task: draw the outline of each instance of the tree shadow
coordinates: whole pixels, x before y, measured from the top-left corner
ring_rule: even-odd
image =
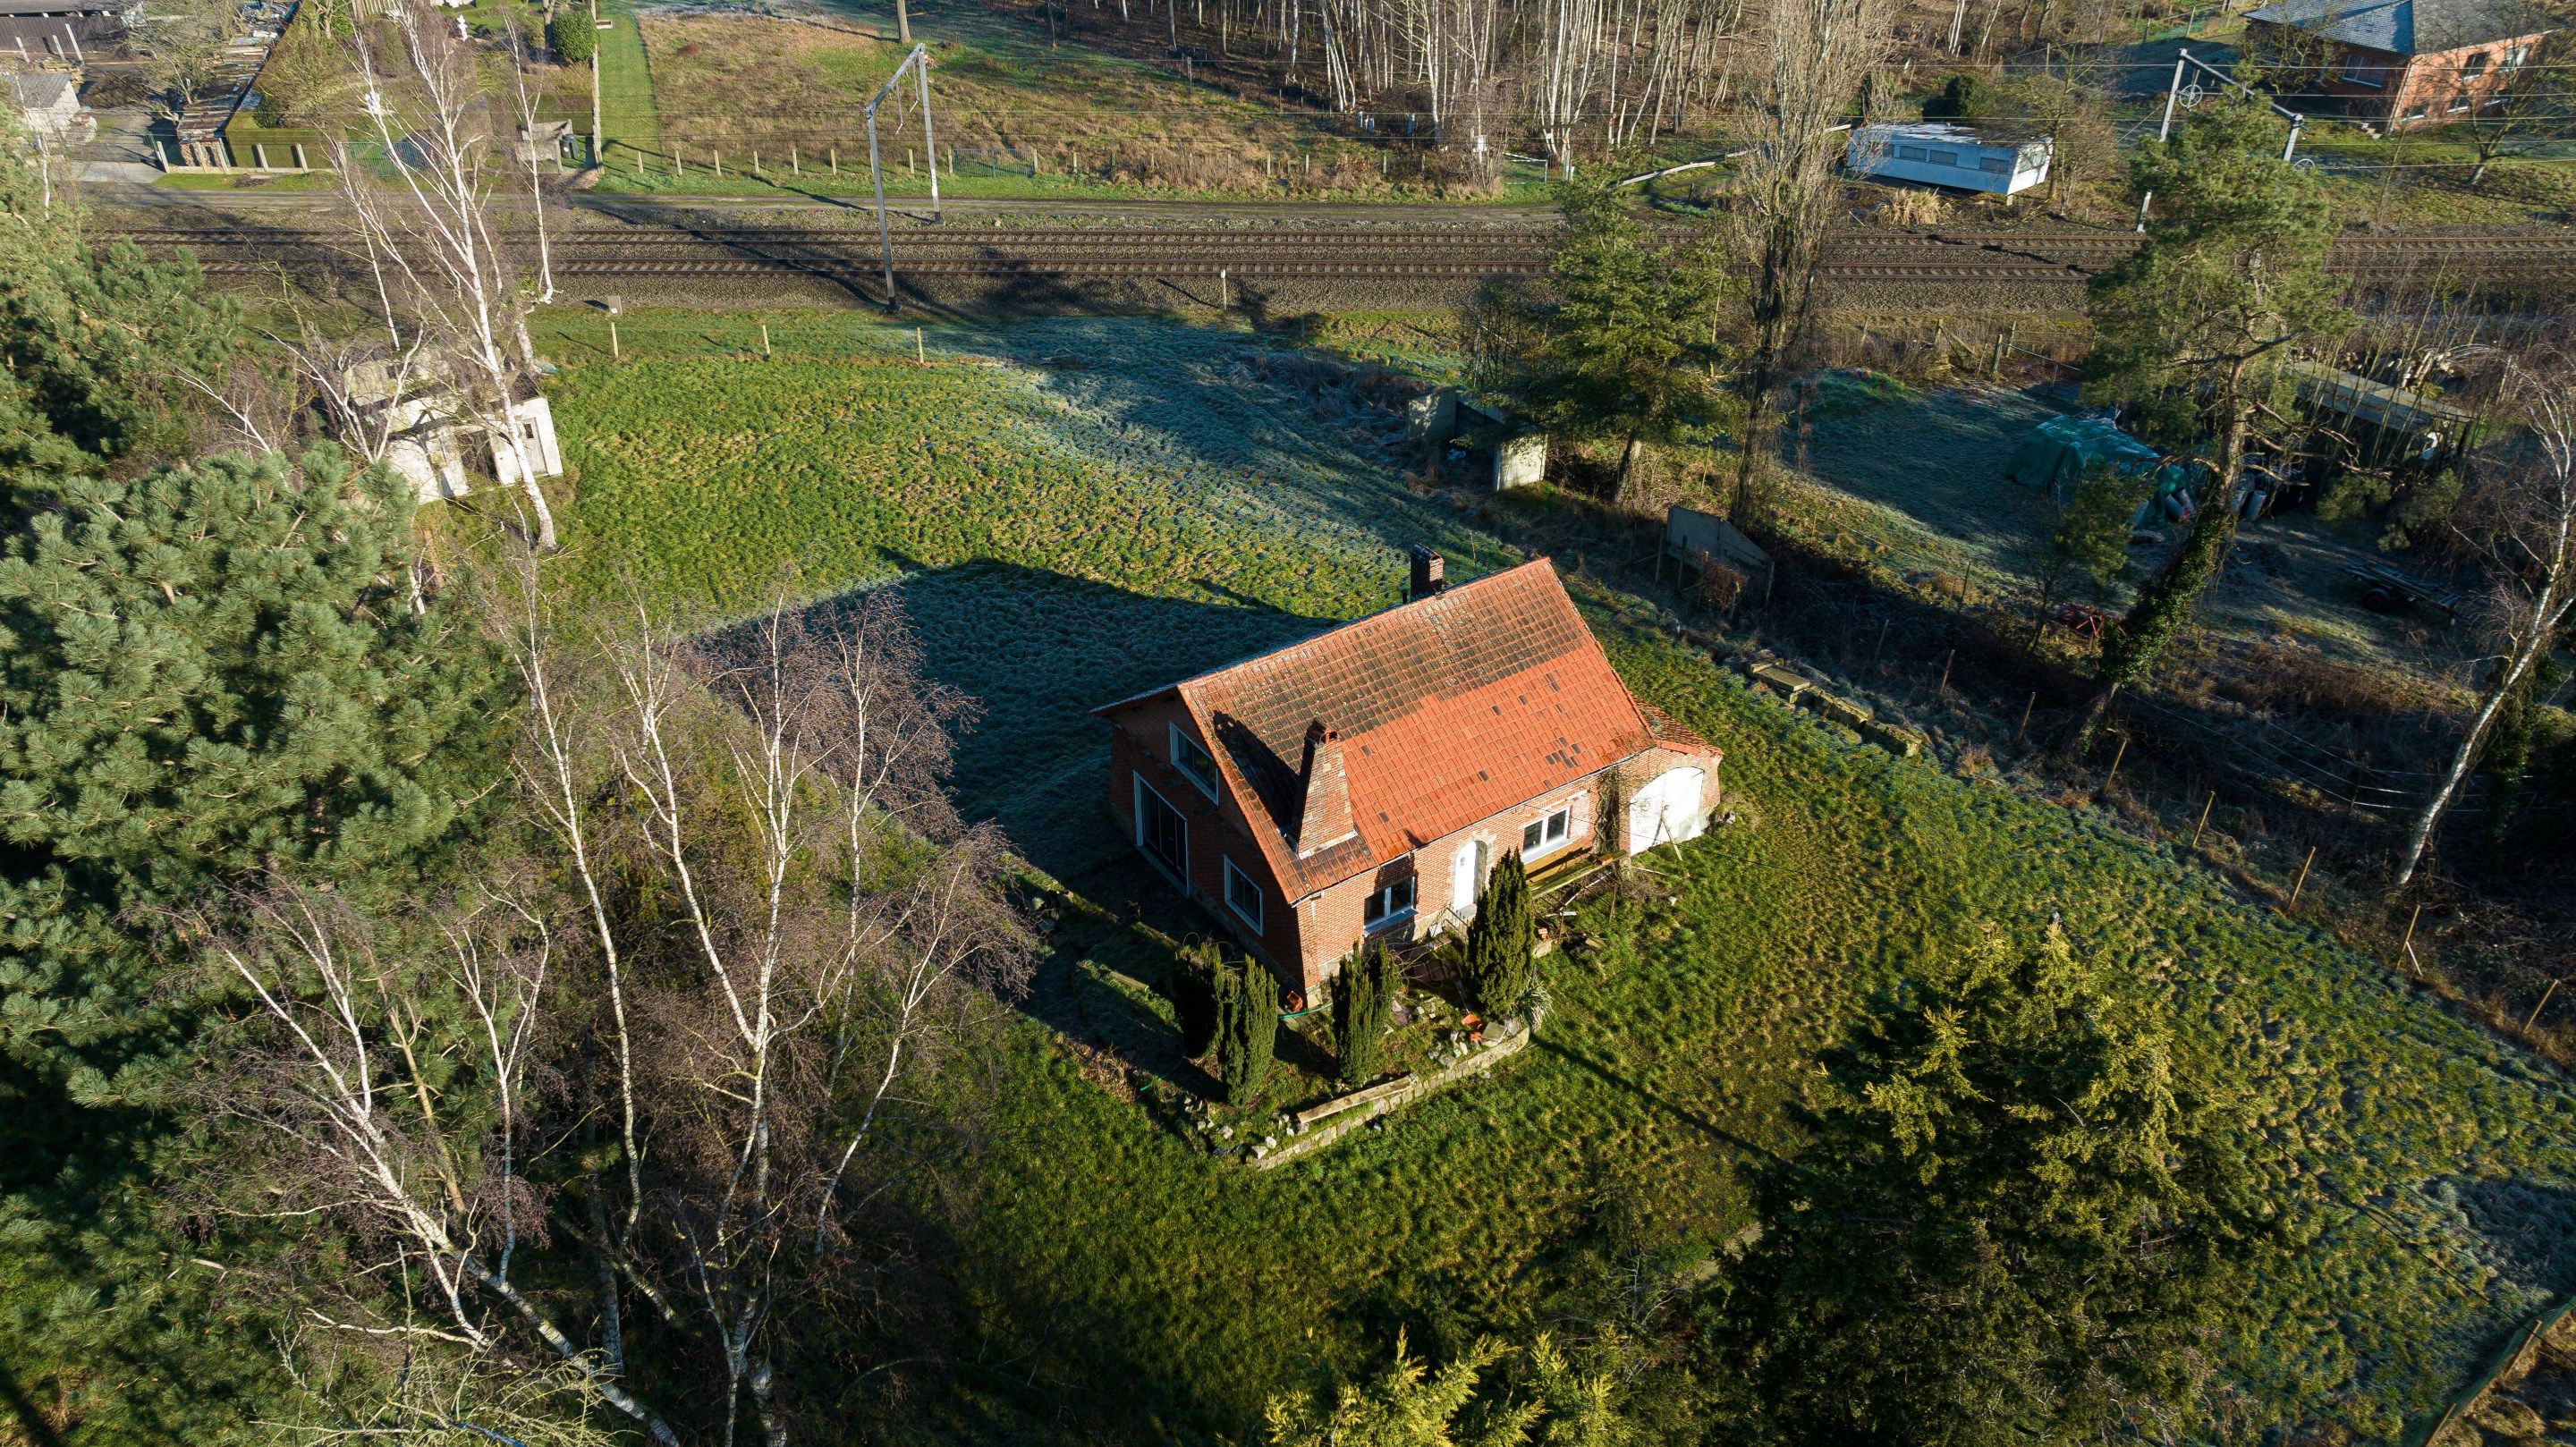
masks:
[[[1129,1066],[1197,1094],[1212,1088],[1204,1072],[1183,1057],[1169,1009],[1174,947],[1200,937],[1225,937],[1217,921],[1139,857],[1109,812],[1109,728],[1089,711],[1317,632],[1341,620],[1306,617],[1212,590],[1199,598],[1154,596],[1054,572],[994,561],[907,571],[881,588],[899,600],[920,643],[926,677],[974,698],[981,713],[958,743],[951,795],[964,819],[997,822],[1019,855],[1070,892],[1049,901],[1060,923],[1021,1007],[1070,1040],[1115,1054]],[[808,621],[822,628],[856,593],[809,605]]]

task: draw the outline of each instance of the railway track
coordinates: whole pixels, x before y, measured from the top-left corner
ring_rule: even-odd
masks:
[[[984,228],[961,224],[938,228],[911,225],[894,233],[894,268],[900,277],[1011,280],[1215,279],[1221,273],[1243,281],[1415,279],[1462,280],[1536,273],[1545,269],[1555,240],[1553,229],[1306,228]],[[589,228],[558,230],[547,238],[559,277],[744,278],[797,275],[828,279],[880,277],[884,263],[873,227]],[[1839,234],[1827,249],[1825,273],[1843,282],[1998,283],[2027,286],[2077,286],[2135,248],[2135,236],[2097,232],[2039,232],[2008,235],[1856,231]],[[2337,239],[2331,264],[2349,274],[2372,279],[2436,270],[2499,278],[2576,280],[2576,236],[2353,234]],[[340,266],[358,260],[344,232],[319,228],[231,229],[137,228],[117,234],[151,251],[191,250],[213,276]]]

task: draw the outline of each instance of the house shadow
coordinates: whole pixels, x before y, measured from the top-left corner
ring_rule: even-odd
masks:
[[[1069,1039],[1117,1055],[1127,1066],[1196,1093],[1210,1088],[1205,1075],[1181,1055],[1168,1004],[1174,947],[1222,934],[1215,920],[1136,853],[1108,809],[1109,727],[1089,711],[1319,632],[1342,620],[1299,616],[1205,584],[1188,596],[1156,596],[1057,572],[990,560],[942,568],[916,568],[897,555],[902,572],[891,582],[809,605],[805,621],[819,631],[868,592],[898,600],[920,645],[925,676],[974,700],[977,715],[957,740],[950,795],[965,821],[998,823],[1016,852],[1069,894],[1036,899],[1058,922],[1022,1008]]]

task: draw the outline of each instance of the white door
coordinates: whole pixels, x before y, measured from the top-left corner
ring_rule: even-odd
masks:
[[[1701,832],[1705,822],[1700,807],[1705,772],[1695,766],[1671,769],[1638,789],[1628,805],[1628,853],[1635,854],[1662,843],[1692,838]]]
[[[1480,847],[1474,840],[1461,843],[1453,860],[1450,910],[1462,919],[1471,916],[1475,907],[1479,885],[1478,859]]]

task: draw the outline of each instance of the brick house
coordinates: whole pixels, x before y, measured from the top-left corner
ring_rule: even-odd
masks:
[[[2556,25],[2522,0],[2280,0],[2248,13],[2248,47],[2301,75],[2297,84],[2282,87],[2333,101],[2348,115],[2399,130],[2469,119],[2501,100],[2500,94],[2518,72],[2538,59],[2542,40]]]
[[[1611,842],[1631,853],[1701,833],[1718,798],[1719,750],[1635,699],[1621,683],[1545,558],[1444,591],[1439,556],[1417,547],[1408,602],[1315,636],[1093,711],[1112,725],[1109,805],[1119,827],[1149,860],[1277,971],[1285,987],[1311,1000],[1368,936],[1412,940],[1464,924],[1493,863],[1516,849],[1537,876],[1598,851],[1603,796],[1627,800]]]

